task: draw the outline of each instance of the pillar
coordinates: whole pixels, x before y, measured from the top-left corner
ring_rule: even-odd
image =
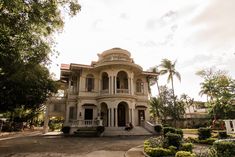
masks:
[[[235,120],[231,120],[233,125],[233,133],[235,133]]]
[[[44,134],[48,132],[49,128],[48,124],[49,122],[49,106],[46,102],[46,110],[44,119],[44,123],[43,132]]]
[[[232,129],[230,124],[230,120],[224,120],[227,134],[228,134],[232,133]]]
[[[118,114],[117,116],[118,112],[117,114],[117,108],[115,108],[115,127],[118,127]]]
[[[114,124],[114,108],[111,108],[111,125],[113,128]]]
[[[108,126],[111,127],[111,108],[108,109],[109,113],[108,115],[109,119],[109,123]]]
[[[130,82],[130,78],[128,78],[128,94],[131,94],[131,87]]]
[[[132,117],[132,123],[134,127],[135,125],[135,118],[134,109],[131,109]]]
[[[128,112],[129,116],[129,121],[127,121],[132,123],[131,110],[130,108]]]
[[[114,94],[116,94],[116,88],[117,84],[116,81],[116,79],[117,81],[116,76],[114,76]]]
[[[111,91],[110,95],[111,94],[115,93],[114,92],[113,87],[114,87],[113,83],[114,81],[114,77],[110,76],[111,82],[110,86],[109,87]]]

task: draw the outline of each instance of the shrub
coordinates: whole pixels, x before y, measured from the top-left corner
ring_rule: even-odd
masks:
[[[197,143],[204,144],[206,144],[211,145],[218,139],[214,138],[208,138],[204,140],[199,140],[199,138]]]
[[[220,139],[224,139],[228,137],[227,132],[225,131],[219,131],[218,134],[218,138]]]
[[[163,127],[163,131],[164,137],[168,132],[172,133],[175,133],[175,128],[171,127]]]
[[[234,155],[235,155],[235,144],[231,142],[223,141],[217,141],[213,143],[213,148],[217,151],[217,155],[220,157],[221,156],[226,157],[230,157]]]
[[[169,146],[168,148],[171,152],[172,156],[173,155],[177,152],[177,147],[173,146]]]
[[[183,133],[182,129],[175,129],[175,133],[181,135],[181,137],[183,137]]]
[[[70,126],[65,126],[60,130],[65,134],[69,134],[70,130]]]
[[[181,135],[173,133],[168,132],[166,135],[164,142],[164,146],[166,147],[173,146],[177,147],[178,150],[181,144],[182,139]]]
[[[161,133],[163,128],[162,125],[156,125],[155,124],[154,129],[157,133]]]
[[[211,129],[209,128],[199,128],[198,131],[198,136],[199,140],[203,140],[211,137]]]
[[[196,154],[186,151],[178,151],[175,156],[176,157],[196,157]]]
[[[162,148],[161,147],[151,148],[150,147],[145,149],[146,154],[147,154],[152,157],[161,157],[166,156],[173,155],[170,149]]]
[[[183,143],[181,146],[181,150],[184,151],[192,152],[193,144],[191,143]]]

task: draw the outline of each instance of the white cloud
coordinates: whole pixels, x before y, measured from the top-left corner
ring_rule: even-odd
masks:
[[[182,83],[176,82],[176,94],[187,93],[198,98],[199,85],[200,79],[195,74],[196,70],[205,67],[215,66],[230,71],[231,75],[235,76],[234,66],[235,68],[235,54],[234,56],[235,49],[233,46],[235,42],[235,11],[233,8],[235,1],[229,0],[225,2],[218,0],[209,0],[205,2],[204,0],[157,0],[117,0],[79,0],[82,7],[81,11],[74,19],[67,18],[65,28],[63,33],[58,35],[57,40],[58,44],[57,48],[61,53],[58,59],[54,59],[54,63],[52,70],[59,75],[59,67],[54,66],[57,64],[64,63],[74,63],[89,64],[93,60],[97,60],[96,54],[108,49],[115,47],[120,47],[129,50],[136,63],[140,65],[145,69],[158,64],[164,58],[168,58],[172,60],[177,60],[177,68],[182,76]],[[163,78],[162,83],[166,83]]]

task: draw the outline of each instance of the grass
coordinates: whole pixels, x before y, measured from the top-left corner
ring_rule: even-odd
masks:
[[[193,134],[197,135],[198,133],[197,129],[182,129],[184,134]]]

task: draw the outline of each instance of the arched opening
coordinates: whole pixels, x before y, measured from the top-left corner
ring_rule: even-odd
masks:
[[[126,72],[124,71],[120,71],[119,73],[118,71],[116,85],[117,89],[117,93],[128,93],[128,76]]]
[[[144,87],[143,83],[141,79],[138,79],[136,82],[136,92],[139,93],[144,93]]]
[[[128,116],[129,118],[129,114],[128,110],[129,112],[128,105],[126,102],[122,102],[118,104],[118,126],[125,126],[129,120]]]
[[[90,92],[94,90],[94,76],[92,74],[88,74],[86,77],[86,91]]]
[[[103,119],[103,124],[104,126],[108,126],[108,109],[107,104],[103,102],[102,104],[101,102],[101,114],[100,112],[101,116],[100,114],[102,121]]]
[[[105,72],[103,72],[102,75],[102,90],[108,90],[109,88],[109,78],[107,73]]]

